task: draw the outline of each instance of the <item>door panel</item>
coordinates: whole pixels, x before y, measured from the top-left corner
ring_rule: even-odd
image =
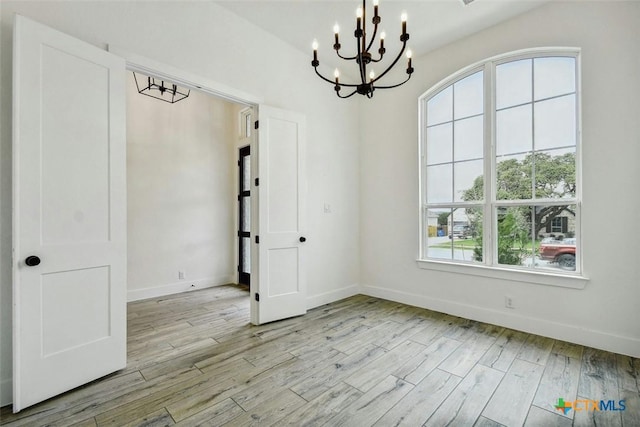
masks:
[[[299,250],[296,246],[289,248],[284,248],[270,249],[268,252],[268,269],[269,275],[268,279],[269,283],[268,292],[268,297],[275,297],[298,293],[300,291],[299,280],[299,261],[298,254]],[[286,268],[281,267],[286,266]]]
[[[13,272],[14,388],[13,407],[16,411],[120,369],[126,367],[126,204],[125,61],[104,51],[23,17],[16,16],[14,28],[14,102],[13,179],[14,189],[13,220],[14,253]],[[39,256],[40,264],[29,266],[25,261],[28,256]]]
[[[41,63],[42,80],[41,104],[42,112],[42,174],[48,178],[42,181],[42,244],[49,245],[95,241],[109,241],[109,164],[108,160],[109,140],[109,122],[103,119],[107,116],[109,107],[108,86],[108,69],[101,65],[78,58],[45,44],[42,48]],[[63,111],[64,115],[53,113]]]
[[[275,164],[267,168],[267,185],[269,189],[267,197],[268,213],[268,233],[293,232],[299,232],[299,204],[298,177],[299,173],[298,166],[298,123],[284,120],[271,119],[266,130],[269,142],[266,148],[266,161]]]
[[[45,358],[61,352],[70,351],[79,346],[109,337],[110,333],[109,311],[109,296],[110,292],[109,267],[105,266],[78,270],[57,272],[42,275],[41,281],[43,335],[43,354]],[[78,322],[77,319],[94,319],[90,322],[84,321]]]
[[[259,223],[255,225],[254,233],[259,236],[259,243],[255,245],[258,255],[254,265],[259,274],[256,286],[252,286],[252,313],[258,313],[252,319],[253,323],[260,324],[299,315],[306,313],[306,281],[305,270],[306,236],[305,207],[306,186],[305,163],[305,119],[303,115],[260,105],[257,150],[257,174],[259,178],[257,207]]]

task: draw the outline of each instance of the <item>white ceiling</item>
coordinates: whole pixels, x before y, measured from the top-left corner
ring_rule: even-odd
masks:
[[[385,45],[390,53],[399,43],[399,37],[401,30],[400,17],[403,11],[408,15],[407,30],[410,34],[409,46],[416,55],[420,55],[534,8],[551,0],[476,0],[465,6],[462,0],[380,0],[379,13],[382,18],[381,27],[387,34]],[[251,1],[224,0],[215,2],[278,37],[311,56],[311,44],[314,38],[320,43],[319,51],[324,59],[335,55],[332,50],[333,40],[333,26],[337,21],[341,27],[340,36],[344,54],[352,54],[350,41],[353,37],[355,26],[355,9],[363,3],[357,0],[255,0]],[[367,16],[372,17],[373,9],[371,0],[367,0]]]

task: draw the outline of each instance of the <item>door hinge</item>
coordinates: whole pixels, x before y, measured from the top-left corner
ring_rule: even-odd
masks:
[[[237,162],[237,163],[239,167],[241,163],[239,159]]]
[[[259,178],[255,178],[255,186],[259,186]]]
[[[255,301],[259,301],[258,302],[260,301],[259,293],[255,293],[254,296],[255,294]]]
[[[259,120],[255,121],[254,125],[254,129],[259,129]]]
[[[238,202],[240,202],[241,198],[241,197],[239,194],[237,197]]]
[[[255,239],[256,244],[259,244],[260,242],[259,235],[257,235],[256,234]]]
[[[239,264],[237,267],[237,271],[240,272],[241,272],[241,267]]]

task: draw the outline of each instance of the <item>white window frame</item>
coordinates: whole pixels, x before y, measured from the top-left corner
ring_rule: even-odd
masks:
[[[492,57],[466,67],[442,80],[419,97],[418,103],[419,183],[419,246],[417,263],[420,268],[547,285],[583,289],[589,280],[585,275],[581,253],[582,234],[581,229],[582,188],[581,153],[581,77],[580,48],[570,47],[547,47],[521,50]],[[497,201],[494,174],[496,170],[495,135],[496,124],[495,75],[496,66],[509,62],[546,56],[557,56],[574,57],[576,62],[576,173],[577,191],[575,197],[567,203],[576,206],[576,272],[565,272],[497,264],[497,216],[498,206],[532,205],[530,201]],[[484,224],[483,263],[426,258],[424,253],[427,222],[427,213],[425,196],[426,170],[426,106],[429,99],[447,87],[479,71],[484,71],[484,157],[485,197],[483,202],[457,202],[458,206],[482,204]],[[544,201],[534,203],[536,206],[545,205]],[[549,201],[545,204],[557,204],[556,201]]]
[[[252,112],[253,114],[252,108],[248,107],[240,111],[239,128],[239,135],[241,139],[247,139],[251,137],[252,133]]]

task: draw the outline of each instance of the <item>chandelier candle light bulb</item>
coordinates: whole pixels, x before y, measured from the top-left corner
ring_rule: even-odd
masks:
[[[389,61],[390,65],[378,65],[384,68],[377,77],[375,71],[366,68],[382,62],[386,53],[385,41],[386,35],[384,31],[378,33],[378,26],[382,19],[379,13],[379,0],[372,0],[374,9],[372,18],[367,18],[366,7],[367,0],[362,0],[362,7],[358,7],[356,13],[356,28],[354,32],[357,50],[353,56],[345,56],[340,51],[341,47],[339,35],[340,28],[337,22],[333,27],[334,35],[334,43],[333,48],[339,58],[348,61],[354,61],[358,68],[359,82],[349,83],[341,83],[339,79],[339,73],[336,68],[333,81],[320,73],[318,69],[320,63],[318,59],[318,44],[315,39],[312,45],[313,49],[313,59],[311,63],[316,74],[323,80],[333,84],[338,97],[347,98],[357,93],[372,98],[375,89],[389,89],[397,87],[407,82],[414,71],[411,60],[411,53],[407,48],[407,42],[409,38],[407,31],[407,14],[403,13],[401,17],[401,33],[400,38],[401,46],[396,56]],[[397,83],[389,85],[377,85],[393,68],[406,51],[408,62],[406,70],[407,78]],[[379,46],[376,57],[372,54],[371,49],[378,34]],[[373,31],[367,32],[367,21],[374,25]],[[348,88],[351,92],[344,95],[340,93],[342,88]]]
[[[312,65],[316,68],[319,64],[317,52],[318,48],[318,44],[317,40],[314,39],[312,43],[312,46],[314,58],[312,62]]]
[[[406,12],[403,12],[401,16],[402,28],[402,34],[403,36],[406,35],[407,16]]]

